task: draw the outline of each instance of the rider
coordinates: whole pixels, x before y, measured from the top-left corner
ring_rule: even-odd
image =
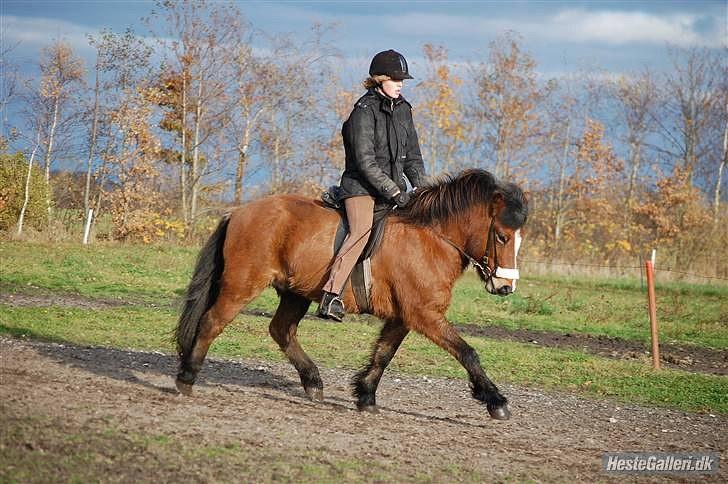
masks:
[[[349,117],[342,126],[342,135],[345,152],[345,169],[342,175],[340,185],[349,226],[349,233],[333,261],[329,279],[323,287],[323,294],[318,313],[322,317],[342,321],[346,311],[340,296],[353,268],[366,245],[372,225],[375,202],[385,202],[398,207],[405,207],[411,199],[403,174],[407,177],[412,187],[422,186],[425,182],[424,166],[412,117],[411,106],[400,94],[405,79],[412,79],[404,56],[392,49],[375,54],[369,69],[369,76],[363,83],[367,91],[356,103]]]

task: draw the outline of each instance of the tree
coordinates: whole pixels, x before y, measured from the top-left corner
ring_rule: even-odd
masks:
[[[335,159],[329,159],[322,148],[330,141],[329,130],[332,125],[339,127],[340,120],[331,116],[330,104],[321,99],[336,99],[337,87],[333,82],[337,77],[327,60],[337,54],[322,41],[328,29],[316,24],[312,27],[310,38],[277,38],[274,45],[273,53],[266,64],[268,75],[265,80],[273,85],[267,104],[270,108],[262,118],[260,129],[259,143],[261,158],[270,174],[269,192],[302,191],[311,194],[320,192],[321,186],[332,171],[336,170]]]
[[[568,225],[574,223],[574,209],[582,194],[578,188],[585,173],[585,168],[577,156],[583,133],[587,132],[595,110],[596,98],[594,84],[584,72],[559,82],[551,81],[546,90],[548,95],[544,97],[541,108],[543,120],[543,125],[538,135],[534,137],[533,142],[538,151],[534,156],[535,165],[531,173],[534,180],[545,180],[541,182],[532,182],[534,190],[544,198],[546,225],[543,232],[551,247],[557,248],[562,246],[562,239]]]
[[[672,259],[672,264],[679,267],[684,264],[685,255],[691,255],[694,260],[701,254],[711,254],[705,249],[713,244],[707,230],[710,225],[710,214],[705,208],[700,192],[690,181],[689,171],[679,166],[675,166],[670,176],[662,177],[658,180],[656,189],[647,194],[645,202],[635,209],[635,219],[647,232],[650,245],[664,248],[663,257],[667,260]],[[712,256],[714,263],[716,258]]]
[[[577,202],[572,217],[577,222],[571,225],[572,238],[579,241],[579,250],[590,257],[600,257],[607,260],[631,252],[631,245],[627,239],[626,227],[623,222],[622,211],[626,210],[622,202],[624,193],[619,187],[624,187],[624,163],[616,156],[612,147],[605,139],[605,128],[602,123],[589,119],[579,142],[576,158],[580,169],[578,173],[579,177],[573,177],[570,184],[572,190],[576,191]]]
[[[639,74],[631,76],[622,76],[610,86],[612,97],[617,107],[617,123],[623,130],[622,140],[628,148],[629,174],[625,203],[628,208],[625,213],[630,214],[637,184],[637,179],[642,163],[648,137],[655,128],[655,119],[654,115],[658,102],[658,89],[654,77],[647,69]],[[626,223],[630,223],[628,219]]]
[[[236,158],[235,174],[233,183],[234,203],[238,204],[242,203],[244,182],[248,167],[251,145],[259,140],[262,125],[266,117],[279,101],[276,91],[276,70],[272,65],[274,61],[273,56],[253,56],[252,49],[247,45],[241,45],[235,56],[235,75],[236,83],[234,97],[235,111],[229,126],[230,136],[235,146]]]
[[[425,44],[422,49],[425,56],[426,78],[419,84],[420,94],[424,102],[418,106],[416,119],[418,126],[417,130],[424,160],[428,163],[428,171],[431,175],[456,168],[455,154],[467,138],[464,120],[464,108],[455,91],[462,85],[462,80],[451,73],[448,64],[448,53],[445,47]]]
[[[41,76],[39,92],[46,108],[46,137],[44,147],[44,167],[45,179],[50,191],[50,173],[58,127],[64,111],[72,96],[83,83],[85,72],[82,60],[75,54],[69,44],[59,40],[41,50],[40,66]],[[50,218],[50,201],[49,199],[48,210]]]
[[[720,203],[720,191],[723,179],[723,175],[725,167],[728,162],[728,102],[725,103],[726,111],[726,117],[724,126],[723,143],[722,156],[720,161],[718,167],[715,183],[713,203],[713,226],[716,227],[718,223],[718,219]]]
[[[16,126],[11,126],[9,130],[7,124],[8,122],[8,107],[16,98],[18,93],[18,89],[22,83],[18,65],[10,60],[10,55],[12,51],[18,44],[9,46],[5,45],[0,46],[0,143],[7,143],[10,139],[15,134]]]
[[[659,129],[664,147],[658,147],[659,151],[681,167],[687,175],[688,181],[692,183],[698,167],[709,162],[709,154],[718,144],[708,136],[710,125],[719,110],[722,114],[724,101],[719,94],[719,84],[726,71],[721,68],[720,54],[715,54],[704,48],[677,49],[672,47],[669,52],[673,68],[665,73],[662,97],[662,109],[654,114],[653,118]]]
[[[22,232],[25,226],[30,225],[38,229],[42,228],[47,222],[46,206],[47,188],[41,171],[28,162],[22,153],[11,154],[6,152],[4,146],[0,155],[0,230],[7,231],[15,227],[19,236]]]
[[[517,164],[526,165],[535,145],[532,140],[539,135],[540,123],[537,107],[547,94],[537,83],[536,61],[521,49],[520,40],[516,34],[508,32],[490,44],[489,61],[472,68],[471,72],[477,89],[475,104],[469,114],[475,130],[475,135],[472,141],[473,146],[482,150],[483,158],[490,161],[497,177],[511,178],[511,172]]]
[[[109,113],[113,136],[114,149],[104,150],[113,188],[109,191],[108,196],[115,237],[122,240],[138,238],[149,242],[154,234],[154,220],[160,216],[163,200],[159,182],[159,171],[157,167],[161,151],[161,146],[159,140],[152,131],[151,119],[154,97],[158,94],[152,89],[139,87],[134,95],[130,93],[121,104]]]
[[[117,34],[105,28],[96,36],[88,36],[89,43],[96,51],[96,59],[94,67],[94,84],[91,90],[92,105],[86,110],[85,123],[88,127],[88,137],[84,193],[83,198],[84,214],[88,214],[90,207],[92,180],[98,149],[98,143],[102,126],[108,123],[107,117],[110,111],[122,103],[129,91],[134,89],[137,84],[149,74],[151,49],[128,28],[123,34]]]
[[[168,0],[158,0],[157,5],[160,11],[153,13],[148,22],[153,31],[155,25],[161,24],[164,32],[158,36],[164,50],[170,54],[166,62],[171,72],[181,80],[176,101],[181,104],[176,110],[180,116],[180,172],[183,218],[193,231],[198,211],[198,206],[204,178],[211,170],[203,151],[208,140],[223,129],[229,120],[232,107],[228,96],[235,79],[233,73],[233,53],[238,52],[243,24],[240,12],[234,5],[210,4],[203,0],[186,0],[175,2]],[[192,153],[188,171],[187,152]],[[188,132],[191,139],[187,139]]]
[[[36,137],[36,141],[31,153],[30,159],[28,163],[27,174],[25,180],[23,202],[18,218],[17,227],[17,236],[22,234],[25,219],[25,215],[30,202],[31,182],[35,157],[41,141],[41,133],[40,129],[36,129],[37,133]],[[48,196],[47,186],[46,188],[46,196]]]

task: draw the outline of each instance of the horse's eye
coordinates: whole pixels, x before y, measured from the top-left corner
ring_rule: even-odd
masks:
[[[496,233],[496,241],[501,245],[506,245],[508,238],[505,236],[499,233]]]

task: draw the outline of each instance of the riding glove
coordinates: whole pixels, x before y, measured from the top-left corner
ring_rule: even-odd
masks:
[[[396,194],[396,195],[392,197],[392,200],[398,208],[402,208],[406,207],[409,203],[411,199],[411,194],[408,192],[400,192]]]

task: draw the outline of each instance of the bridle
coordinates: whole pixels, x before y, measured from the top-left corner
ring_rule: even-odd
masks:
[[[499,267],[495,228],[495,217],[491,217],[491,222],[489,227],[485,253],[482,258],[478,260],[471,256],[463,249],[442,234],[438,234],[442,239],[454,248],[476,268],[485,281],[486,285],[489,283],[494,287],[493,278],[501,278],[514,280],[519,279],[519,273],[518,269],[506,268]],[[489,264],[489,254],[492,248],[493,254],[493,261],[495,269],[491,270]]]

